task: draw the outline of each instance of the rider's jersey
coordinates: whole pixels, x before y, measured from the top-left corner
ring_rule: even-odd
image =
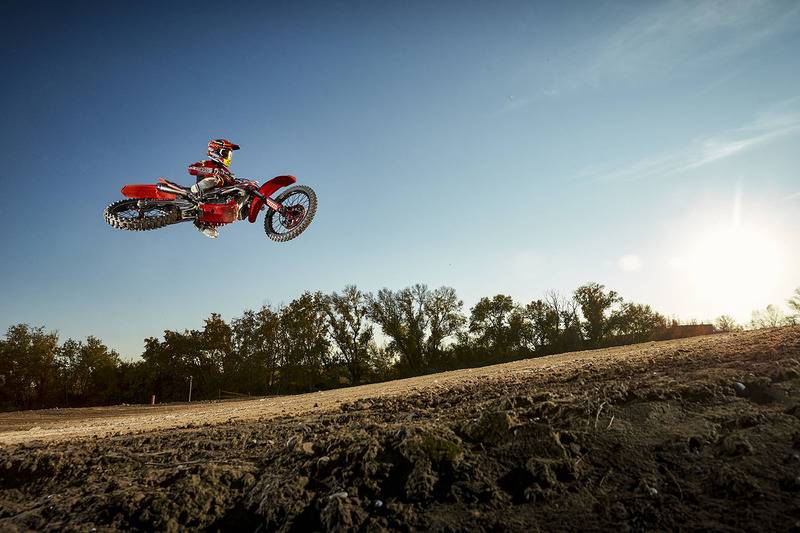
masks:
[[[234,175],[223,165],[212,160],[198,161],[188,167],[188,172],[192,175],[197,176],[197,183],[206,178],[214,178],[216,181],[215,186],[230,185],[234,185]]]

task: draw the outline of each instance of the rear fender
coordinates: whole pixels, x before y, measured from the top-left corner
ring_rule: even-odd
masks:
[[[175,199],[177,196],[173,194],[166,193],[158,190],[154,184],[152,185],[127,185],[122,188],[121,192],[124,196],[132,198],[151,198],[167,200]]]
[[[286,186],[294,184],[297,181],[295,177],[290,175],[280,175],[263,184],[259,190],[260,194],[269,197],[279,189]],[[259,198],[254,198],[251,204],[250,214],[249,214],[248,219],[251,223],[255,221],[263,206],[263,201]]]

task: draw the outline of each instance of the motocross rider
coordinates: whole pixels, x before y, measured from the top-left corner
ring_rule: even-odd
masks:
[[[227,167],[231,164],[232,152],[239,149],[239,146],[223,139],[217,139],[209,142],[207,152],[210,160],[196,162],[188,167],[188,172],[196,177],[196,184],[191,187],[191,192],[199,197],[203,196],[204,192],[218,186],[234,184],[234,176]],[[215,238],[219,235],[217,229],[209,223],[195,221],[194,226],[201,232],[209,238]]]

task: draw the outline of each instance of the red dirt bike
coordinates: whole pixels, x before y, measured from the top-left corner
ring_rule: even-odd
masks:
[[[285,190],[273,200],[271,196],[279,189],[296,183],[296,178],[289,175],[275,177],[258,188],[258,181],[236,179],[233,185],[217,187],[207,191],[201,196],[196,195],[188,188],[160,178],[158,184],[146,185],[126,185],[121,190],[122,194],[129,198],[112,203],[104,210],[104,218],[110,226],[124,230],[139,231],[156,229],[181,222],[200,221],[215,227],[246,219],[254,223],[260,211],[267,209],[264,224],[266,235],[274,241],[283,242],[293,239],[302,233],[310,224],[316,212],[317,206],[316,194],[309,186],[295,185]]]

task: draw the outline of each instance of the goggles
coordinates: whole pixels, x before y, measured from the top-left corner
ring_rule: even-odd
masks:
[[[232,150],[229,148],[222,148],[218,150],[220,155],[223,159],[227,159],[231,158],[232,154]]]

